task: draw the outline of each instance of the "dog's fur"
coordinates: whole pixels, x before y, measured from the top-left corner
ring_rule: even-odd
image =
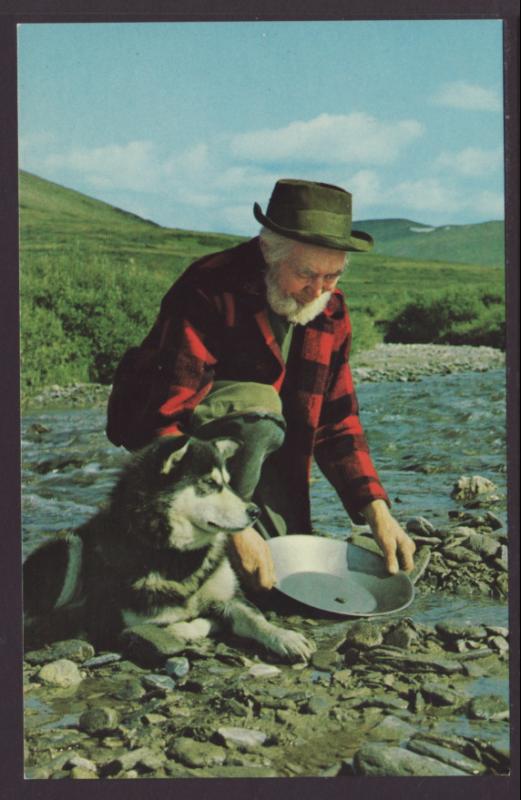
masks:
[[[28,639],[35,635],[45,639],[74,635],[81,629],[97,647],[114,647],[123,628],[140,623],[151,623],[162,626],[176,638],[192,639],[208,635],[214,619],[228,621],[234,634],[252,639],[287,660],[307,660],[315,647],[301,634],[270,624],[257,608],[243,597],[235,574],[227,557],[227,535],[250,526],[258,514],[258,507],[244,501],[230,489],[225,461],[235,453],[239,443],[229,439],[218,439],[207,442],[187,437],[164,437],[151,444],[131,459],[114,488],[108,506],[71,535],[51,540],[34,551],[24,563],[24,599]]]

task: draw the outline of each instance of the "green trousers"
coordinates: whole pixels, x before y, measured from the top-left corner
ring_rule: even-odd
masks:
[[[297,532],[293,519],[296,512],[292,506],[290,493],[281,478],[281,473],[277,466],[277,451],[283,443],[286,424],[283,416],[280,397],[272,386],[251,382],[217,381],[204,401],[196,408],[192,417],[191,432],[198,437],[204,439],[231,437],[239,441],[241,446],[228,464],[232,487],[243,499],[257,503],[261,509],[261,515],[255,526],[265,538]]]

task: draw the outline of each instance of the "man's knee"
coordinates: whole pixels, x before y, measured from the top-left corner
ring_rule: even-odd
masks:
[[[262,415],[258,413],[253,413],[249,414],[245,414],[230,421],[231,425],[230,429],[234,431],[236,436],[243,442],[245,449],[249,450],[258,448],[262,450],[267,454],[273,452],[281,446],[284,440],[285,432],[285,423],[284,419],[273,414]],[[229,435],[235,435],[231,433]]]

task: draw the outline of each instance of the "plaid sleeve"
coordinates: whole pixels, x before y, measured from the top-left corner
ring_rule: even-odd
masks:
[[[209,392],[213,383],[214,367],[218,360],[208,344],[212,337],[212,332],[218,324],[216,307],[200,290],[187,291],[182,287],[165,297],[159,316],[145,342],[160,347],[162,354],[162,368],[168,383],[167,398],[155,411],[156,435],[178,435],[184,432],[194,409]]]
[[[322,408],[319,426],[315,442],[314,453],[318,466],[337,492],[351,518],[357,524],[365,521],[360,512],[362,508],[375,499],[383,499],[390,507],[390,501],[386,492],[382,485],[372,461],[367,442],[359,417],[359,408],[348,361],[351,342],[351,328],[347,311],[344,306],[343,318],[337,321],[337,330],[341,326],[339,345],[334,349],[330,365],[330,376],[327,390]]]

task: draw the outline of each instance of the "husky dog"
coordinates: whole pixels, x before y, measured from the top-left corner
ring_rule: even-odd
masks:
[[[258,515],[258,507],[242,500],[229,486],[230,477],[225,464],[240,446],[238,442],[224,438],[207,441],[184,437],[162,437],[146,447],[130,460],[113,490],[107,506],[70,536],[53,539],[33,552],[24,563],[24,602],[29,631],[48,637],[74,635],[80,628],[97,647],[112,647],[123,628],[142,623],[152,623],[163,627],[175,637],[189,640],[208,635],[215,620],[227,621],[236,635],[254,640],[286,660],[307,660],[315,648],[302,634],[270,624],[260,611],[242,596],[236,576],[227,557],[227,535],[249,527]]]

